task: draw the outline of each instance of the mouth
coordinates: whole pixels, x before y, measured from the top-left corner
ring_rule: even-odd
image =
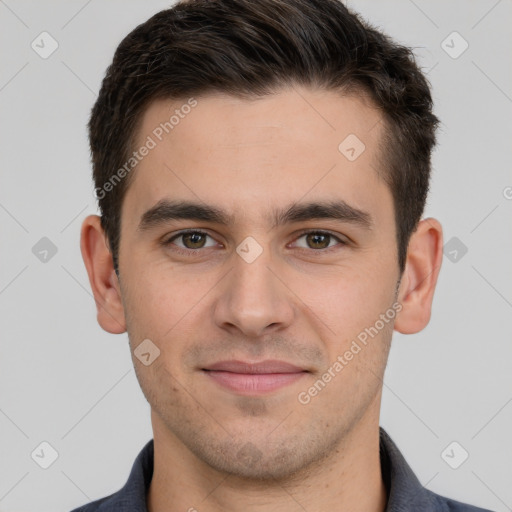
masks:
[[[304,377],[310,371],[283,361],[271,360],[267,360],[256,363],[251,363],[235,360],[229,361],[222,361],[202,369],[203,373],[217,384],[223,388],[238,394],[253,396],[272,392],[289,385]]]

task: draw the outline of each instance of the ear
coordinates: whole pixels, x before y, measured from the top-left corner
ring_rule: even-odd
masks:
[[[81,252],[88,274],[97,309],[97,321],[104,330],[113,334],[120,334],[126,332],[126,325],[118,278],[114,269],[112,255],[107,243],[105,234],[101,226],[100,217],[96,215],[90,215],[83,220],[81,231]]]
[[[398,293],[398,302],[402,305],[402,309],[398,314],[395,321],[394,329],[399,332],[405,334],[417,333],[426,327],[430,320],[432,301],[442,261],[443,251],[443,237],[441,224],[435,219],[429,218],[420,221],[416,230],[411,236],[408,248],[405,268],[402,277]]]

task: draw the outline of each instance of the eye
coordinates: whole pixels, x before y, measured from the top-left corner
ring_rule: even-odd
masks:
[[[209,238],[213,239],[208,233],[197,230],[190,230],[188,231],[183,231],[162,242],[163,246],[177,246],[172,248],[180,253],[186,254],[190,254],[195,251],[202,248],[215,246],[216,242],[214,241],[210,245],[206,245],[206,239]],[[181,245],[173,242],[176,240],[181,240]]]
[[[329,252],[338,245],[342,246],[347,245],[347,242],[329,232],[316,230],[311,230],[302,233],[296,240],[305,239],[305,245],[299,246],[300,248],[309,249],[313,249],[314,251]],[[335,242],[336,240],[338,244],[331,245],[331,242]]]

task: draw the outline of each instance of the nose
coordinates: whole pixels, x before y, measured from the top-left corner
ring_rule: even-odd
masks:
[[[219,288],[214,310],[214,318],[216,325],[223,329],[228,330],[233,334],[242,334],[248,337],[259,337],[285,328],[292,323],[294,314],[293,295],[289,288],[283,284],[284,279],[278,276],[278,270],[271,260],[269,251],[266,247],[254,261],[246,260],[238,254],[234,254],[233,268],[222,281]]]

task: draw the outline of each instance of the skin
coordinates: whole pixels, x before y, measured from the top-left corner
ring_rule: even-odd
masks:
[[[392,195],[381,177],[378,145],[384,126],[379,111],[363,97],[343,96],[335,92],[293,86],[252,102],[217,93],[197,98],[198,104],[138,165],[123,204],[118,280],[98,215],[87,216],[82,225],[81,249],[96,302],[98,323],[111,334],[128,332],[136,374],[151,408],[155,452],[154,473],[147,499],[149,511],[295,511],[312,510],[384,511],[387,499],[379,461],[379,417],[384,374],[393,330],[406,334],[417,333],[427,325],[442,258],[442,229],[437,219],[422,219],[410,242],[404,274],[399,274]],[[246,396],[222,388],[201,370],[211,363],[232,359],[254,362],[270,359],[284,360],[307,370],[298,381],[264,395]],[[267,212],[290,203],[340,199],[372,216],[372,230],[343,220],[317,219],[273,227]],[[235,217],[230,227],[204,221],[174,220],[143,231],[137,229],[142,214],[163,198],[197,201],[222,208]],[[306,405],[298,401],[298,394],[309,389],[365,329],[371,326],[398,301],[402,310]],[[158,100],[146,109],[138,136],[138,146],[185,101]],[[337,148],[348,134],[356,134],[367,148],[354,162],[349,161]],[[147,337],[160,349],[160,357],[145,367],[132,352]],[[247,263],[235,249],[249,235],[264,249],[252,263]],[[181,236],[165,247],[160,243],[185,228],[199,228],[211,237],[192,241]],[[305,229],[328,231],[335,237],[316,244],[299,232]],[[177,254],[176,247],[196,253],[196,257]]]

